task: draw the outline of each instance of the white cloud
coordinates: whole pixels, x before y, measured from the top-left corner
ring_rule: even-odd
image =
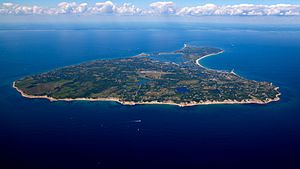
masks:
[[[174,2],[170,1],[166,1],[162,2],[155,2],[150,4],[151,9],[152,7],[153,13],[162,14],[166,15],[167,14],[172,14],[176,13],[175,4]]]
[[[12,3],[4,3],[0,4],[0,15],[73,15],[71,14],[80,15],[101,15],[105,14],[118,15],[167,15],[190,16],[220,15],[246,15],[244,16],[254,15],[258,16],[265,15],[277,15],[281,16],[300,15],[300,4],[298,5],[285,4],[267,5],[242,4],[234,5],[223,5],[219,6],[214,4],[209,4],[187,7],[176,7],[174,2],[170,1],[157,2],[151,3],[149,9],[142,9],[135,6],[133,4],[125,3],[121,5],[117,5],[110,1],[103,2],[99,2],[94,4],[83,3],[69,2],[60,2],[57,6],[53,8],[41,7],[35,5],[29,6]]]
[[[189,7],[185,7],[181,9],[177,12],[177,15],[214,15],[216,11],[219,8],[216,5],[212,4],[208,4],[201,6]]]
[[[62,2],[58,4],[57,7],[57,12],[55,13],[59,14],[63,14],[76,13],[77,11],[77,9],[78,5],[74,2],[70,3],[64,2]]]
[[[92,13],[101,14],[105,14],[114,13],[116,7],[111,1],[108,1],[104,2],[99,2],[95,4],[95,6],[90,8],[90,10]]]
[[[208,4],[201,6],[189,7],[185,7],[181,9],[177,12],[177,15],[190,15],[194,16],[211,15],[244,15],[249,16],[254,15],[258,16],[265,15],[299,15],[300,13],[300,5],[281,4],[273,5],[263,5],[245,4],[233,5],[219,6],[212,4]]]
[[[134,5],[127,3],[125,3],[121,6],[116,8],[116,13],[123,15],[133,15],[142,14],[143,10],[134,6]]]

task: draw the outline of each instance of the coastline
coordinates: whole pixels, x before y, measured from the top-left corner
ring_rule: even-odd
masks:
[[[201,57],[196,60],[196,64],[202,68],[204,68],[204,69],[218,72],[223,73],[229,73],[225,71],[211,69],[204,66],[200,64],[200,61],[205,58],[212,56],[218,55],[225,52],[224,51],[224,50],[221,51],[217,53],[214,53],[206,55],[205,55]]]
[[[282,94],[278,91],[279,87],[275,89],[278,93],[274,99],[268,99],[264,101],[263,101],[256,99],[248,99],[240,101],[234,100],[214,101],[210,101],[194,102],[196,101],[185,103],[176,103],[172,101],[158,102],[159,101],[143,102],[123,101],[118,98],[70,98],[58,99],[44,95],[45,96],[38,96],[30,95],[25,93],[14,84],[16,83],[14,80],[12,87],[18,91],[23,97],[31,99],[46,99],[50,101],[108,101],[117,102],[123,105],[132,105],[130,106],[137,105],[145,105],[149,104],[164,105],[173,105],[181,107],[187,107],[200,105],[223,104],[258,104],[262,105],[267,104],[271,102],[279,101],[280,100],[279,96]]]

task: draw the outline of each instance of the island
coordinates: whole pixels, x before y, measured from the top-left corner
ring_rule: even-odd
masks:
[[[232,71],[227,71],[213,70],[205,67],[200,64],[201,59],[225,52],[221,49],[208,47],[203,47],[193,46],[185,44],[183,48],[172,52],[144,53],[131,57],[91,61],[79,64],[56,69],[48,72],[28,76],[13,82],[13,87],[25,97],[30,98],[44,98],[53,101],[72,101],[76,100],[99,101],[114,101],[125,105],[148,104],[166,104],[177,105],[182,107],[189,106],[211,104],[265,104],[279,100],[280,93],[278,88],[271,83],[245,79]]]

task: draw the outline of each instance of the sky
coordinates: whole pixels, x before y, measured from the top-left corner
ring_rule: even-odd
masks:
[[[264,4],[268,5],[277,4],[300,4],[300,0],[173,0],[173,2],[177,4],[179,6],[191,6],[198,5],[210,3],[218,5],[223,5],[244,4]],[[58,3],[63,2],[70,2],[85,3],[94,4],[97,2],[103,2],[103,0],[51,0],[0,0],[0,3],[9,2],[16,3],[24,5],[31,5],[48,6],[52,7],[57,5]],[[139,7],[148,7],[148,5],[154,2],[157,2],[154,0],[112,0],[112,2],[117,4],[130,3],[134,4]]]
[[[159,1],[151,0],[116,0],[112,1],[106,0],[73,0],[69,1],[57,0],[10,0],[6,1],[0,0],[0,16],[7,15],[49,15],[53,16],[60,15],[95,15],[136,16],[300,16],[300,0],[180,0]]]

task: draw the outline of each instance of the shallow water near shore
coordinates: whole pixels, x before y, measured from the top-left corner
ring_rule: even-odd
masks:
[[[245,30],[236,25],[231,29],[224,30],[219,26],[203,29],[204,25],[193,25],[193,29],[179,22],[180,29],[169,29],[166,25],[160,26],[155,24],[155,29],[125,29],[120,25],[105,29],[58,29],[24,30],[0,30],[0,105],[1,109],[0,118],[0,127],[1,165],[22,168],[201,168],[218,168],[222,166],[229,166],[233,168],[271,168],[278,167],[297,168],[300,149],[299,143],[300,139],[300,69],[300,28],[291,30],[282,28],[270,31],[264,26]],[[282,94],[280,101],[264,105],[213,105],[188,107],[182,108],[170,105],[148,105],[124,106],[114,102],[88,102],[84,101],[64,102],[53,102],[43,99],[25,99],[12,86],[13,81],[24,76],[43,72],[60,67],[97,59],[106,59],[133,56],[140,53],[169,52],[182,48],[184,42],[201,46],[217,47],[223,49],[224,53],[202,59],[201,64],[209,68],[229,71],[234,69],[237,74],[249,79],[272,82],[279,87]],[[19,27],[23,25],[13,25]]]

